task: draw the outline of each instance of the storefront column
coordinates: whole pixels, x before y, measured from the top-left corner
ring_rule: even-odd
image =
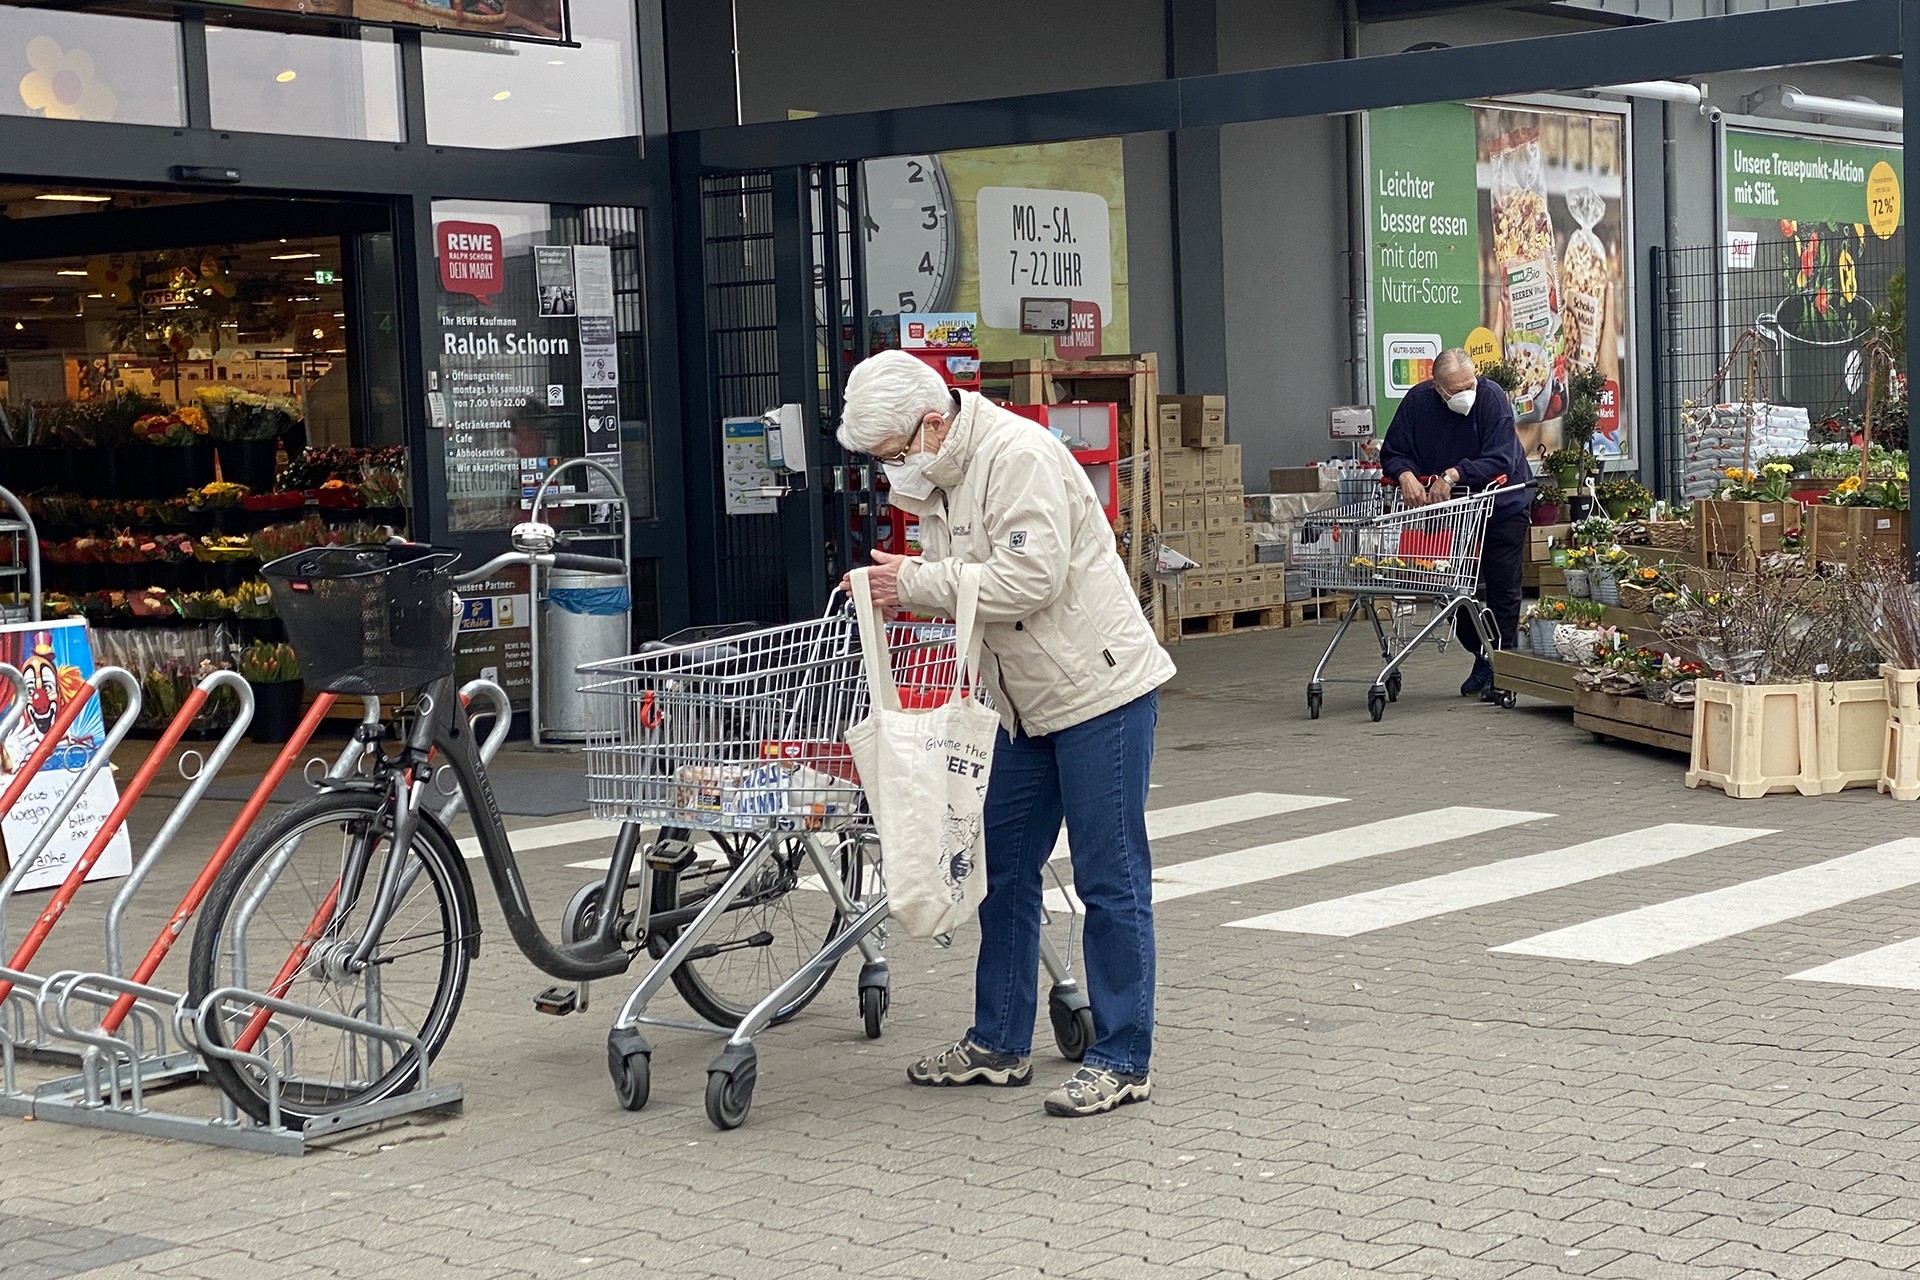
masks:
[[[1920,16],[1920,0],[1903,0],[1900,26],[1902,50],[1902,104],[1920,106]],[[1908,266],[1908,295],[1912,294],[1911,267],[1920,261],[1920,219],[1904,208],[1904,259]],[[1920,147],[1905,145],[1902,149],[1901,187],[1905,199],[1910,199],[1920,179]],[[1911,379],[1913,370],[1920,367],[1920,334],[1910,320],[1907,327],[1906,349],[1901,355],[1901,366]],[[1909,502],[1909,549],[1920,549],[1920,503]],[[1906,446],[1910,460],[1915,453],[1915,428],[1910,414]]]
[[[1227,390],[1225,271],[1220,131],[1217,127],[1174,130],[1170,160],[1174,239],[1173,281],[1176,297],[1174,370],[1163,372],[1163,386],[1194,394],[1224,394]],[[1168,78],[1213,74],[1219,70],[1216,0],[1167,0]]]

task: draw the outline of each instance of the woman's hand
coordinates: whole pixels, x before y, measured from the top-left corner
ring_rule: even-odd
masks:
[[[875,564],[867,571],[871,600],[884,617],[890,620],[901,612],[898,590],[899,567],[908,558],[876,550],[871,553]],[[841,580],[840,588],[850,594],[852,590],[850,573]]]

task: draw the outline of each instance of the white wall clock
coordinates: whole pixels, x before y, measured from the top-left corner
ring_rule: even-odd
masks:
[[[867,307],[870,314],[945,311],[952,301],[958,268],[957,240],[952,195],[938,156],[922,154],[867,160],[861,166],[860,221]]]

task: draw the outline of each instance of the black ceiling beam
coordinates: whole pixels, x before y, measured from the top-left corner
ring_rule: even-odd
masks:
[[[1526,0],[1357,0],[1358,18],[1364,23],[1436,16],[1444,13],[1469,9],[1504,8],[1517,7]]]
[[[18,219],[0,219],[0,261],[14,262],[320,236],[338,236],[391,230],[389,203],[336,203],[238,198],[214,203],[177,204],[138,209],[119,209]]]
[[[1596,84],[1657,80],[1772,66],[1851,60],[1900,52],[1900,0],[1837,0],[1811,7],[1588,31],[1493,43],[1094,89],[701,130],[697,135],[699,165],[707,172],[747,171],[942,150],[1029,144],[1340,113],[1509,94],[1589,88]]]

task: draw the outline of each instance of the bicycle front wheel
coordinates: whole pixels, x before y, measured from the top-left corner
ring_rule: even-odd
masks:
[[[338,792],[322,794],[294,807],[249,836],[220,875],[200,914],[191,957],[188,994],[197,1005],[215,988],[234,986],[409,1033],[423,1041],[429,1061],[439,1052],[458,1013],[469,971],[469,943],[479,933],[458,852],[440,829],[422,821],[407,849],[396,907],[364,968],[350,964],[391,847],[391,823],[385,796]],[[277,1077],[281,1122],[298,1129],[314,1118],[399,1094],[419,1077],[419,1053],[413,1047],[327,1023],[315,1017],[276,1012],[269,1017],[236,999],[206,1028],[210,1039],[266,1058],[272,1068],[206,1054],[209,1076],[244,1112],[267,1124],[270,1092]]]
[[[721,1026],[738,1026],[755,1005],[837,938],[846,923],[816,876],[807,844],[833,838],[810,833],[744,837],[722,834],[699,861],[677,873],[661,872],[655,880],[653,911],[659,916],[703,907],[758,839],[776,842],[763,867],[703,939],[704,947],[671,973],[671,980],[697,1016]],[[827,854],[828,865],[837,867],[848,894],[859,901],[864,887],[864,855],[856,841],[845,840]],[[775,1026],[794,1017],[821,992],[833,974],[831,967],[793,994],[773,1015]],[[657,959],[679,934],[681,926],[656,927],[648,946]]]

